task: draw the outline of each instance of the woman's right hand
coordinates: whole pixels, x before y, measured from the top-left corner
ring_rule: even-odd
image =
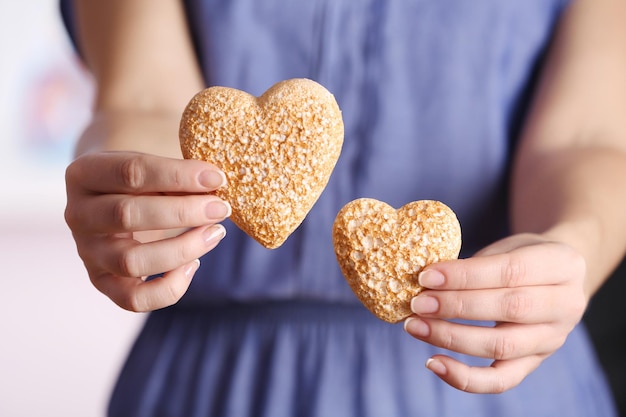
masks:
[[[226,185],[225,175],[215,166],[202,161],[174,159],[133,152],[98,152],[81,156],[69,165],[66,172],[67,203],[65,217],[74,237],[78,251],[93,285],[122,308],[133,311],[149,311],[175,304],[186,292],[199,265],[199,257],[213,249],[225,235],[225,229],[219,223],[232,213],[228,203],[208,193]],[[187,229],[180,234],[168,238],[162,231]],[[162,273],[162,277],[146,281],[146,277]],[[150,234],[149,241],[142,239]]]

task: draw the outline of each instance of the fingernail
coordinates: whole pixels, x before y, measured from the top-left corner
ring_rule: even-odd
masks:
[[[198,258],[186,266],[184,273],[190,279],[198,269],[200,265],[200,261]]]
[[[430,370],[436,374],[442,376],[446,374],[447,370],[445,366],[442,362],[438,360],[433,358],[429,358],[426,362],[425,367]]]
[[[404,330],[411,335],[421,337],[425,337],[429,336],[430,332],[429,326],[424,321],[414,317],[410,317],[405,320],[404,325]]]
[[[204,241],[208,244],[212,244],[222,239],[226,235],[226,230],[223,226],[218,224],[219,225],[214,225],[206,229],[203,234]]]
[[[438,271],[429,269],[421,272],[418,277],[418,281],[421,287],[432,288],[438,287],[444,284],[445,278],[443,274]]]
[[[226,184],[226,178],[223,172],[215,170],[203,170],[199,175],[198,179],[200,184],[205,187],[211,189],[216,189],[221,187]]]
[[[414,313],[418,314],[424,314],[433,313],[437,312],[439,308],[439,304],[438,300],[434,297],[429,296],[425,295],[420,295],[413,298],[411,302],[411,309]]]
[[[219,219],[223,219],[230,216],[232,210],[230,205],[226,201],[220,200],[212,201],[207,204],[206,209],[206,214],[209,219],[214,220]]]

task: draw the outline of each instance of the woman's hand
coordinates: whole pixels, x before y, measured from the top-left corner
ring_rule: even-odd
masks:
[[[82,156],[75,160],[66,170],[67,202],[65,216],[93,285],[122,308],[133,311],[149,311],[175,304],[186,291],[199,264],[198,258],[214,248],[225,235],[225,228],[218,223],[230,215],[230,206],[225,201],[207,193],[225,185],[225,176],[216,166],[199,161],[174,159],[129,152],[100,152]],[[166,237],[165,230],[189,229],[176,236]],[[146,281],[146,276],[164,273],[162,277]],[[150,241],[146,241],[137,235],[150,233]]]
[[[413,299],[411,306],[414,314],[404,322],[406,331],[419,340],[459,353],[492,359],[491,367],[471,367],[445,355],[437,355],[427,361],[427,367],[448,384],[463,391],[478,393],[500,393],[517,385],[563,344],[569,334],[582,317],[588,301],[583,289],[586,267],[583,257],[567,245],[550,241],[539,235],[519,234],[494,243],[471,258],[433,264],[420,274],[420,283],[428,289]],[[447,321],[451,319],[497,322],[494,327],[475,326]]]

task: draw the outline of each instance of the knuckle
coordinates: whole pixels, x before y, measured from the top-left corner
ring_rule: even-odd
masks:
[[[142,189],[145,181],[145,173],[143,159],[140,155],[136,155],[124,161],[120,165],[120,172],[119,172],[122,184],[130,190],[137,191]]]
[[[465,377],[460,385],[460,389],[466,392],[472,393],[495,394],[501,394],[509,390],[520,383],[522,380],[515,380],[515,378],[510,375],[497,372],[494,372],[490,378],[486,381],[481,381],[477,378],[472,377],[471,373]]]
[[[72,204],[68,203],[65,208],[64,213],[64,219],[67,225],[73,230],[76,226],[78,222],[78,219],[77,212]]]
[[[186,291],[187,290],[180,285],[174,284],[176,283],[170,282],[174,280],[168,280],[168,284],[164,286],[165,297],[165,301],[167,305],[171,305],[175,303],[180,300]]]
[[[454,280],[458,281],[459,288],[471,288],[471,282],[472,280],[470,276],[470,271],[466,268],[460,268],[456,273],[458,274]]]
[[[498,376],[494,379],[493,384],[493,386],[490,392],[494,394],[500,394],[505,392],[508,388],[508,384],[504,377],[502,376]]]
[[[440,347],[441,347],[447,350],[455,351],[458,344],[458,341],[453,332],[449,331],[447,331],[441,335],[441,343]]]
[[[155,309],[169,306],[174,304],[182,298],[187,289],[182,286],[168,280],[164,280],[159,283],[158,288],[153,288],[149,293],[136,291],[133,291],[125,295],[123,299],[118,303],[121,307],[129,311],[138,312],[147,312]]]
[[[504,321],[511,322],[522,322],[531,312],[533,307],[532,304],[532,300],[522,291],[510,291],[503,297],[502,304],[503,312],[502,312]]]
[[[72,162],[66,167],[65,172],[65,180],[67,185],[72,184],[76,179],[81,177],[78,172],[80,171],[80,163],[82,160],[82,158],[78,158]]]
[[[67,189],[71,183],[73,183],[75,176],[74,171],[75,173],[75,163],[71,163],[73,164],[68,165],[65,170],[64,176],[66,187]]]
[[[506,258],[506,261],[502,267],[501,276],[503,287],[507,287],[512,288],[520,286],[522,282],[525,273],[524,264],[518,256],[511,255]]]
[[[113,210],[114,221],[123,231],[130,231],[134,230],[139,221],[138,217],[140,212],[136,208],[135,201],[131,198],[122,198],[115,203]]]
[[[141,272],[142,270],[141,266],[142,260],[140,256],[138,255],[136,250],[130,249],[121,253],[119,259],[119,269],[122,276],[127,277],[139,277],[143,275]]]
[[[182,187],[182,186],[185,182],[186,176],[182,169],[178,168],[173,170],[172,177],[173,184],[177,187],[176,188]]]
[[[140,296],[139,292],[135,291],[131,291],[123,295],[121,299],[116,302],[120,307],[126,310],[133,312],[145,312],[149,310],[149,309],[144,299]]]
[[[77,208],[77,205],[72,199],[68,197],[64,211],[63,216],[64,214],[64,220],[69,227],[73,230],[77,229],[81,225],[82,211]]]
[[[587,264],[585,259],[582,254],[569,245],[561,243],[553,242],[553,255],[555,259],[558,259],[559,264],[562,265],[563,281],[570,281],[574,280],[581,281],[585,278],[587,271]]]
[[[185,204],[182,204],[176,207],[175,216],[178,225],[187,225],[193,223],[194,215],[191,207]]]
[[[178,264],[183,264],[188,262],[193,259],[197,258],[197,254],[193,253],[196,252],[186,244],[182,244],[177,246],[175,253],[175,262]]]
[[[459,297],[455,302],[446,302],[441,304],[445,307],[451,308],[451,316],[456,318],[460,318],[465,317],[470,309],[467,302],[463,297]]]
[[[508,359],[514,357],[517,350],[515,342],[513,339],[505,335],[498,335],[494,340],[492,350],[492,358],[496,360],[503,360]]]
[[[465,392],[474,392],[472,380],[471,376],[469,373],[463,377],[460,381],[458,385],[458,389]]]
[[[76,245],[77,253],[80,259],[82,260],[86,267],[95,263],[93,259],[93,256],[91,252],[91,245],[85,245],[81,243],[77,238],[76,240]]]

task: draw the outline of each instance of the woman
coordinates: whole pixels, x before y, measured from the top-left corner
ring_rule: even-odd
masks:
[[[109,415],[313,416],[530,415],[607,416],[615,415],[606,384],[579,321],[589,300],[626,251],[626,230],[622,216],[626,200],[626,128],[621,121],[626,110],[625,2],[618,0],[521,0],[366,2],[352,0],[299,2],[238,0],[130,1],[91,2],[76,0],[70,18],[79,50],[95,76],[98,87],[94,118],[77,144],[77,158],[68,168],[66,217],[93,285],[125,309],[152,312],[131,353],[112,396]],[[213,164],[179,160],[177,129],[181,111],[192,96],[207,85],[235,87],[258,95],[277,81],[296,77],[314,78],[333,93],[342,109],[346,134],[342,154],[327,188],[300,228],[278,250],[267,251],[227,222],[228,204],[206,193],[224,185],[224,176]],[[458,213],[464,235],[463,259],[431,265],[419,278],[426,290],[412,300],[413,314],[401,328],[379,321],[360,306],[342,278],[333,253],[329,230],[340,206],[357,197],[373,197],[397,207],[418,199],[440,199]],[[175,238],[155,230],[189,229]],[[162,277],[145,281],[144,277],[162,273]]]

